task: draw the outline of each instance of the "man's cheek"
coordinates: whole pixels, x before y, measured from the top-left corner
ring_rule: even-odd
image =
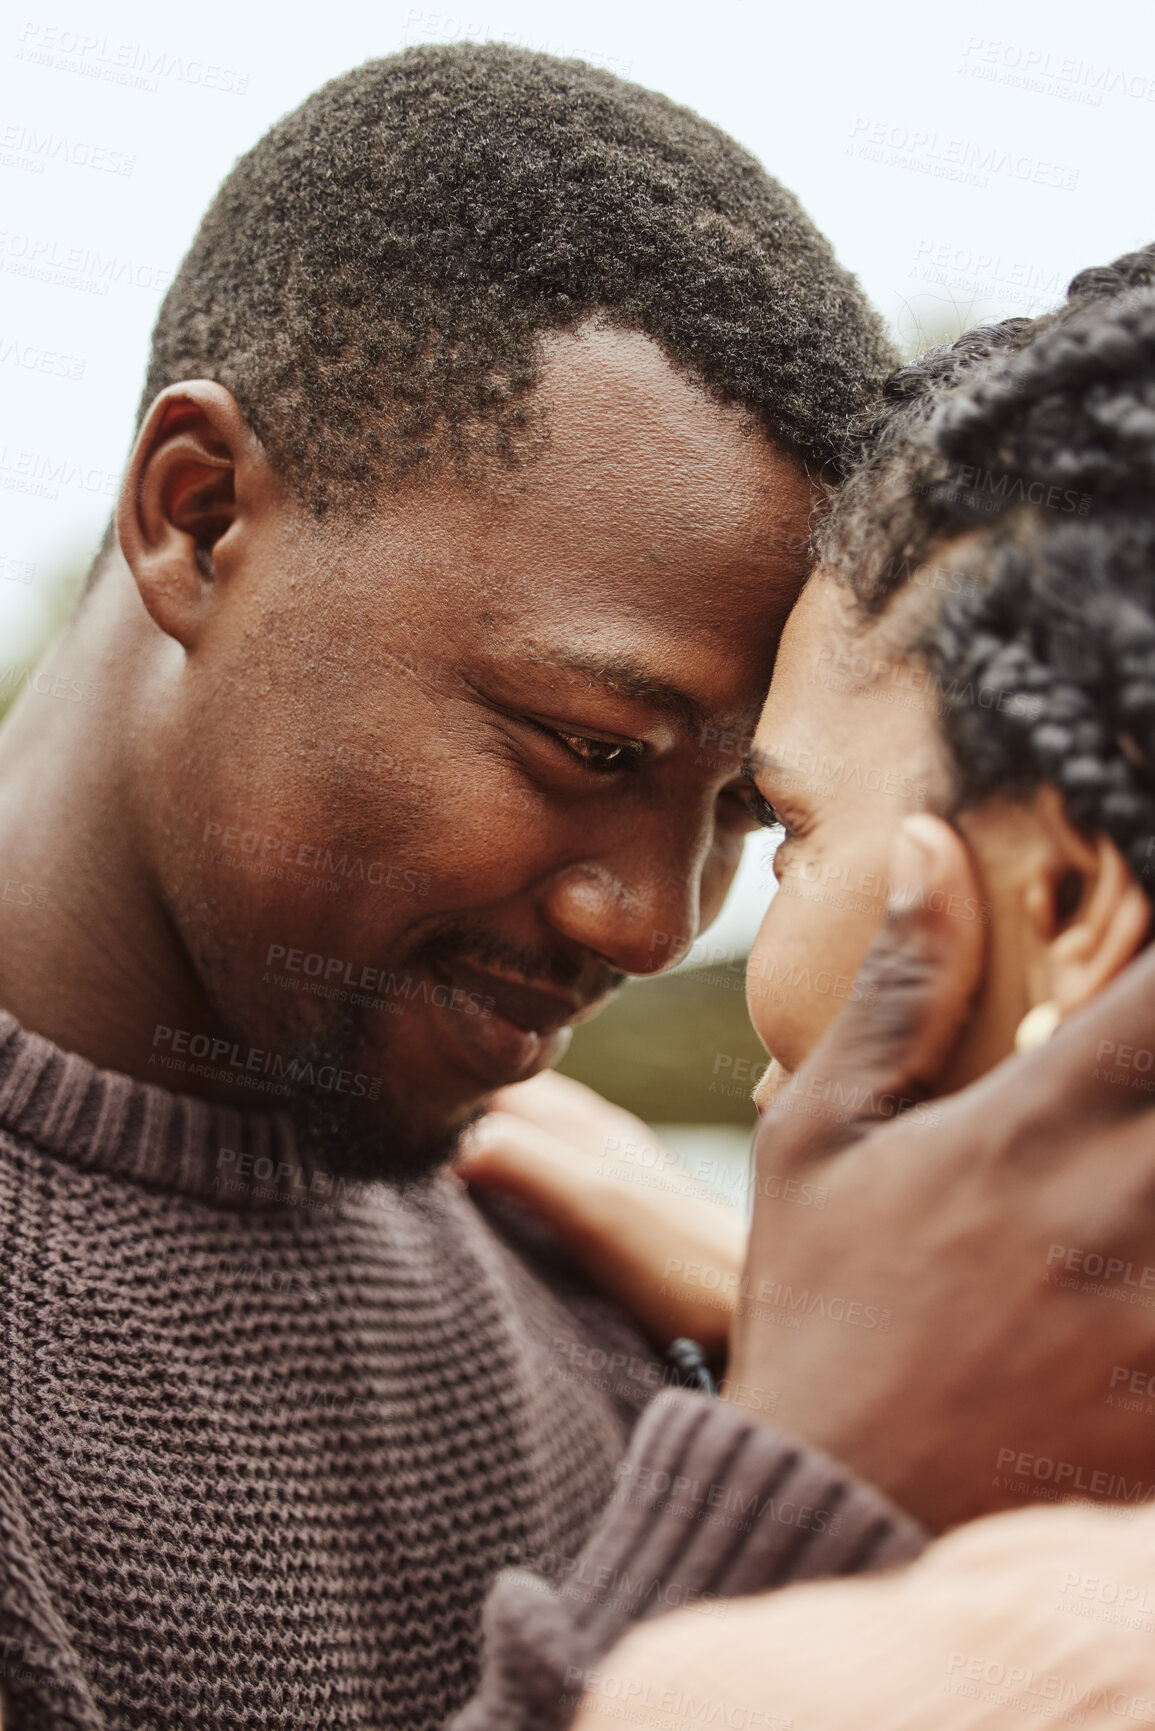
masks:
[[[414,866],[427,874],[429,911],[462,912],[495,906],[528,891],[555,862],[548,845],[550,811],[536,792],[513,780],[501,782],[491,777],[482,788],[428,812],[423,819],[425,830],[413,855]]]

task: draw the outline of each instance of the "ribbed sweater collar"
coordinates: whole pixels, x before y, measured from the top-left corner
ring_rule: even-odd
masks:
[[[12,1016],[0,1010],[0,1129],[80,1169],[103,1172],[157,1189],[187,1195],[235,1209],[274,1207],[324,1193],[326,1184],[316,1182],[317,1164],[303,1162],[287,1117],[249,1112],[168,1091],[98,1067],[21,1028]]]

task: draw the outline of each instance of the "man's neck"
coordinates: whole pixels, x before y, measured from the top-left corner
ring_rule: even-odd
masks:
[[[201,1030],[209,1025],[208,1007],[167,917],[143,847],[134,809],[133,724],[147,623],[120,559],[85,604],[82,627],[73,625],[29,677],[0,730],[0,1005],[27,1027],[103,1066],[152,1080],[146,1066],[152,1031],[160,1023]]]

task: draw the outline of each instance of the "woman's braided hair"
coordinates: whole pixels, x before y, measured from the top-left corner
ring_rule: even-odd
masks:
[[[1154,246],[1075,277],[1062,310],[1037,321],[1017,320],[971,333],[893,374],[882,410],[857,434],[868,451],[819,534],[821,559],[853,592],[866,619],[878,617],[947,541],[972,536],[947,565],[946,600],[921,617],[911,649],[926,660],[955,769],[956,808],[998,795],[1024,796],[1043,783],[1057,787],[1076,826],[1111,838],[1155,901],[1155,250]]]

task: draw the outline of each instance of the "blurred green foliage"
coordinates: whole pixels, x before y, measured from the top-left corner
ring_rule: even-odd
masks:
[[[693,970],[627,983],[617,998],[593,1020],[579,1026],[559,1070],[582,1081],[649,1122],[722,1123],[752,1127],[756,1117],[749,1097],[767,1057],[749,1021],[743,988],[745,963],[738,957],[729,966]]]
[[[24,622],[11,648],[6,641],[2,657],[6,668],[14,665],[21,671],[35,667],[49,646],[63,629],[74,609],[83,589],[89,567],[87,560],[77,557],[64,563],[55,571],[39,580],[35,589],[36,605],[31,619]],[[0,685],[0,717],[21,689],[19,677]]]

